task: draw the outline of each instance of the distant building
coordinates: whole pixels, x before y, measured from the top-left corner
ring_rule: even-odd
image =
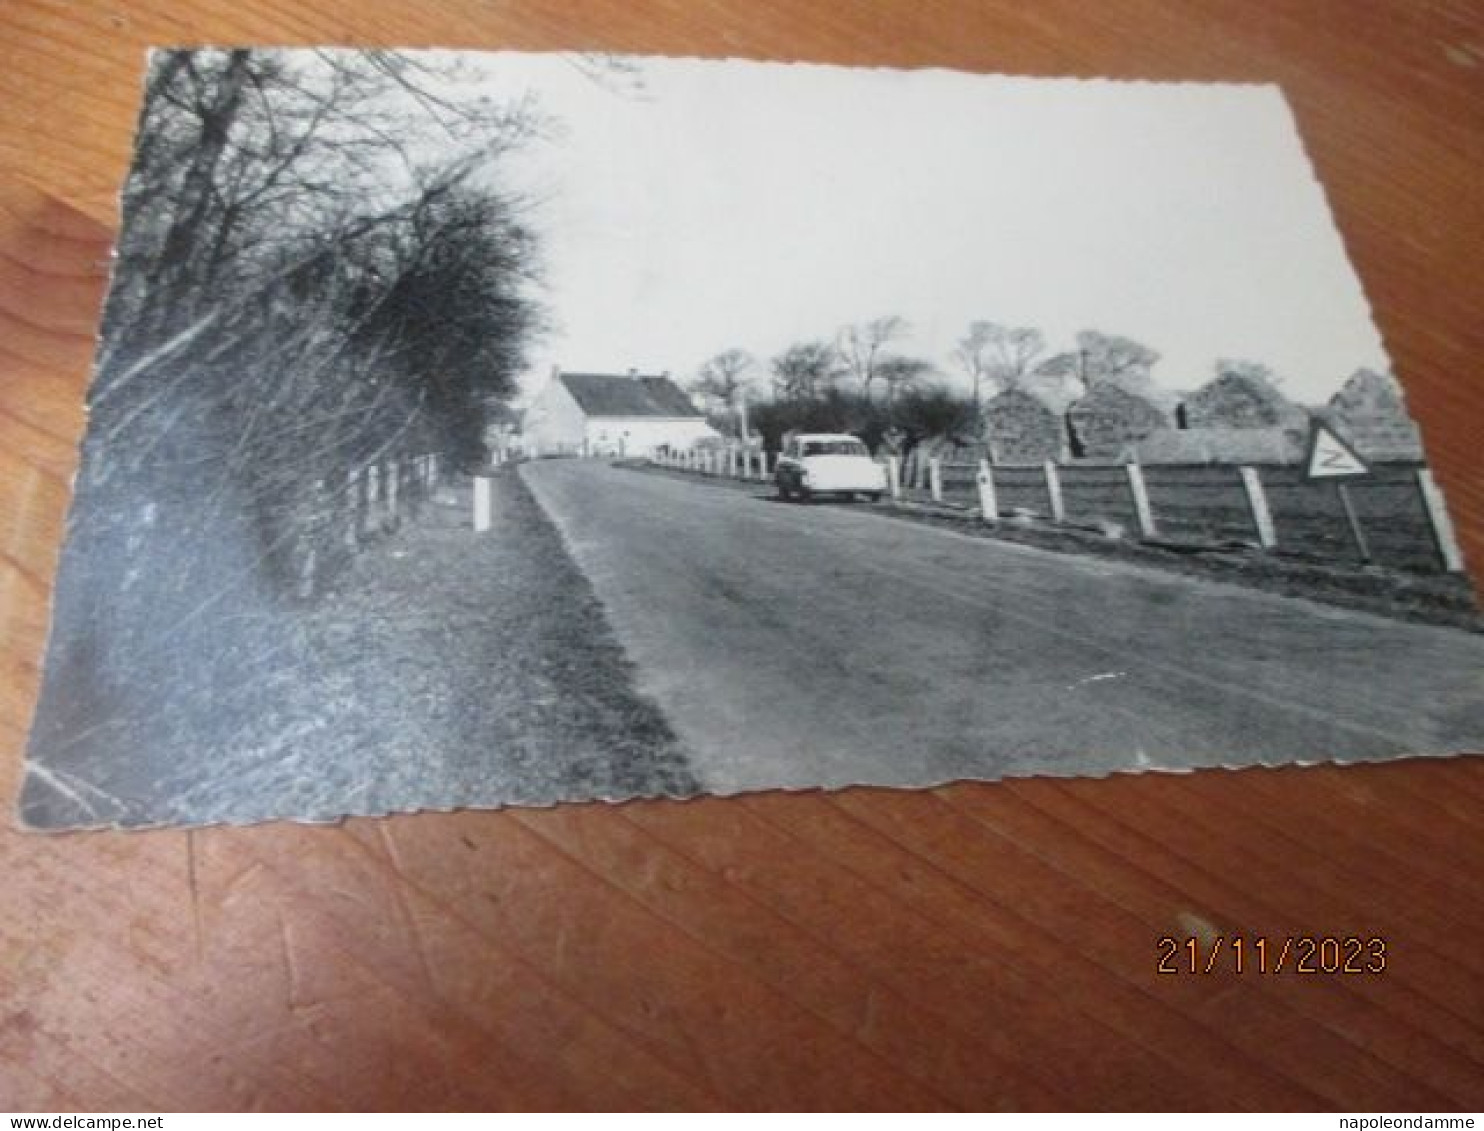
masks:
[[[1145,463],[1294,463],[1301,459],[1307,444],[1310,422],[1309,411],[1289,400],[1272,381],[1259,373],[1231,370],[1222,373],[1184,398],[1176,412],[1181,432],[1157,433],[1136,445],[1136,458]]]
[[[1419,429],[1406,410],[1400,386],[1394,377],[1367,369],[1356,371],[1319,413],[1364,459],[1375,461],[1410,461],[1424,459]]]
[[[667,375],[564,373],[557,368],[524,413],[524,443],[530,455],[592,455],[647,456],[659,448],[688,449],[698,442],[719,437],[690,399]]]
[[[1121,459],[1129,455],[1133,446],[1160,431],[1174,428],[1175,406],[1171,395],[1156,389],[1145,380],[1102,380],[1068,409],[1073,456],[1094,459]]]
[[[1281,427],[1209,428],[1158,431],[1131,445],[1126,457],[1142,464],[1220,464],[1235,465],[1266,464],[1285,465],[1301,462],[1306,450],[1307,439],[1295,437],[1292,431]]]
[[[1011,386],[987,401],[982,411],[984,438],[993,461],[1002,464],[1040,464],[1048,460],[1064,462],[1070,453],[1070,435],[1068,430],[1067,411],[1080,392],[1080,383],[1063,381],[1033,380]]]
[[[1221,374],[1184,399],[1180,407],[1180,426],[1190,429],[1222,428],[1227,429],[1288,429],[1298,436],[1306,436],[1309,426],[1308,412],[1292,402],[1270,381],[1256,374],[1231,371]]]

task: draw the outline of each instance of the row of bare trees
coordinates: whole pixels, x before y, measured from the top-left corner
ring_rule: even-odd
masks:
[[[181,50],[156,53],[151,60],[134,164],[122,199],[124,221],[92,400],[96,446],[88,471],[92,487],[173,508],[173,522],[206,530],[216,520],[253,524],[263,564],[284,565],[318,530],[351,471],[372,461],[438,452],[450,463],[479,459],[484,406],[512,396],[539,313],[531,298],[537,248],[518,201],[497,180],[501,158],[542,131],[544,121],[533,104],[462,97],[460,65],[380,51]]]
[[[888,315],[843,327],[832,340],[820,339],[793,344],[766,363],[773,400],[816,399],[842,387],[893,405],[905,390],[944,384],[941,374],[930,361],[900,351],[896,346],[910,335],[910,324],[900,316]],[[971,323],[949,358],[968,381],[971,403],[979,405],[994,393],[1037,377],[1075,377],[1088,385],[1148,373],[1160,355],[1135,340],[1090,329],[1077,334],[1075,350],[1047,356],[1045,337],[1039,330],[980,320]],[[698,371],[690,389],[717,411],[726,412],[742,394],[758,390],[759,361],[745,349],[729,348],[706,361]]]
[[[690,387],[723,432],[741,434],[743,401],[756,402],[751,415],[768,440],[789,428],[845,429],[875,440],[897,437],[907,445],[932,435],[974,436],[981,430],[984,404],[1001,391],[1046,383],[1073,382],[1085,392],[1105,383],[1146,383],[1161,354],[1133,338],[1091,329],[1077,333],[1072,349],[1051,353],[1041,330],[982,320],[971,322],[949,358],[968,386],[952,383],[927,360],[901,352],[897,345],[910,335],[910,325],[900,316],[885,316],[842,328],[832,340],[820,339],[796,343],[766,362],[767,386],[759,379],[763,367],[754,355],[740,348],[727,349],[703,363]],[[1282,379],[1260,362],[1222,358],[1215,362],[1216,377],[1235,375],[1279,385]]]

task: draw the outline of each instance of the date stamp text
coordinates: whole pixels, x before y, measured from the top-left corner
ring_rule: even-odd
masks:
[[[1210,938],[1166,935],[1158,939],[1156,972],[1162,975],[1234,973],[1238,974],[1377,975],[1385,971],[1388,957],[1386,939],[1375,936],[1290,936],[1284,937],[1221,935]]]

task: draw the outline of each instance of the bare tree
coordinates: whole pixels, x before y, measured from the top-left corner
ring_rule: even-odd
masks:
[[[835,341],[836,352],[846,371],[859,385],[862,391],[869,397],[872,385],[879,377],[879,363],[885,349],[890,343],[905,337],[910,331],[909,323],[900,316],[888,315],[876,318],[866,323],[847,325],[840,330]]]
[[[885,388],[885,401],[889,411],[903,391],[920,385],[933,371],[932,364],[922,359],[893,354],[878,357],[875,376]]]
[[[752,382],[746,375],[756,366],[756,359],[747,351],[737,348],[731,348],[715,355],[704,363],[688,386],[690,391],[701,399],[709,415],[716,417],[716,423],[732,428],[740,435],[744,431],[745,411],[739,403]]]
[[[1135,340],[1094,330],[1084,330],[1077,334],[1078,377],[1090,388],[1098,383],[1128,379],[1142,380],[1148,378],[1150,369],[1159,359],[1159,353]]]
[[[806,400],[815,399],[833,387],[839,372],[839,360],[834,346],[825,341],[796,343],[771,360],[774,396],[782,400]]]
[[[528,99],[501,105],[479,97],[455,103],[437,90],[458,75],[459,63],[438,67],[406,55],[382,51],[287,52],[203,49],[160,52],[153,57],[140,124],[140,145],[122,200],[129,223],[125,225],[100,366],[106,378],[114,361],[128,363],[264,283],[285,261],[324,253],[326,239],[416,193],[450,168],[487,166],[541,129],[543,120]]]
[[[982,388],[986,381],[993,382],[1002,388],[1012,387],[1022,382],[1031,371],[1037,358],[1045,351],[1045,341],[1041,332],[1033,328],[1016,328],[982,320],[971,323],[966,334],[957,344],[952,356],[970,379],[973,399],[976,406],[982,403]]]
[[[1214,371],[1217,377],[1233,376],[1251,380],[1277,388],[1283,384],[1283,378],[1265,364],[1251,360],[1223,358],[1217,360],[1214,365]]]
[[[313,525],[316,493],[346,483],[346,472],[370,460],[438,450],[455,462],[479,459],[483,407],[509,397],[539,317],[532,296],[537,251],[519,201],[495,187],[492,171],[501,156],[542,127],[528,101],[450,100],[458,74],[394,52],[198,51],[158,52],[152,59],[136,161],[123,198],[125,221],[93,399],[96,424],[109,441],[89,467],[98,487],[118,476],[135,498],[170,499],[182,538],[228,508],[249,513],[261,532],[265,562]]]
[[[756,359],[747,351],[737,348],[731,348],[715,355],[703,364],[689,387],[692,392],[728,408],[734,407],[739,393],[751,383],[746,374],[756,366]]]

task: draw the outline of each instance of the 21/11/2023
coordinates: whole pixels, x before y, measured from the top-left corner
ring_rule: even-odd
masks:
[[[1281,938],[1264,936],[1219,935],[1211,938],[1164,936],[1157,940],[1157,974],[1212,974],[1223,971],[1237,973],[1276,974],[1288,971],[1297,974],[1380,974],[1387,968],[1387,946],[1385,938],[1352,936],[1290,936]]]

